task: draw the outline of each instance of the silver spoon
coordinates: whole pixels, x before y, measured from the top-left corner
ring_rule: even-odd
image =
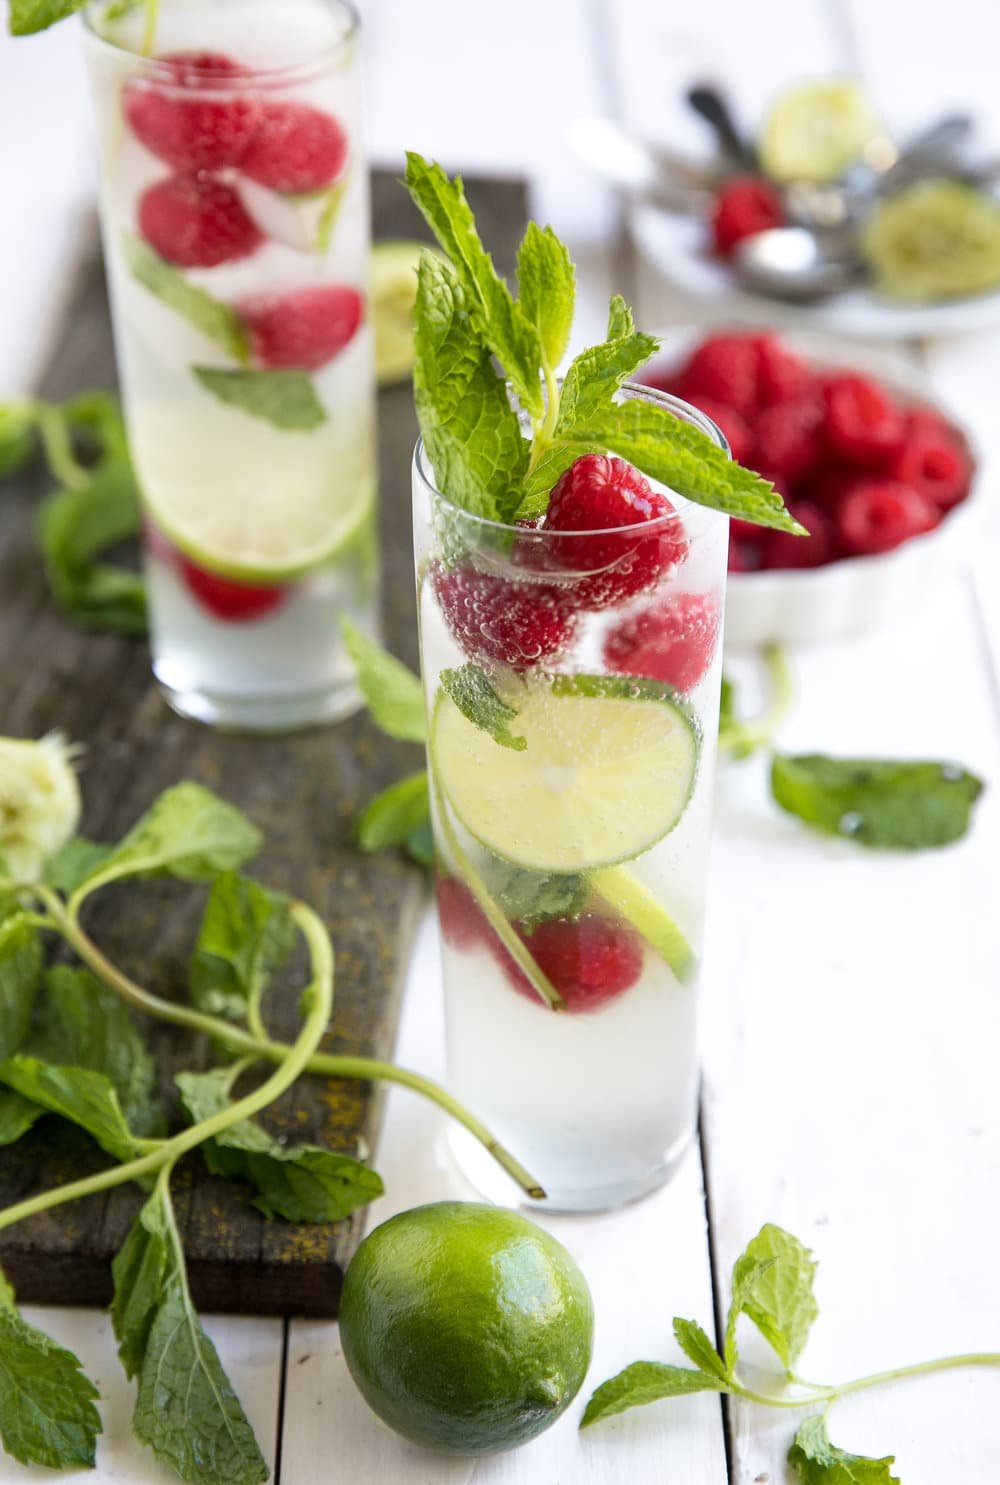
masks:
[[[706,209],[723,172],[717,163],[703,165],[645,139],[606,117],[579,118],[571,127],[570,138],[577,155],[606,182],[637,199],[672,212],[697,215]]]
[[[843,291],[861,273],[862,263],[856,254],[840,253],[824,248],[822,238],[812,231],[801,227],[778,227],[747,237],[735,246],[732,263],[735,273],[745,287],[758,294],[797,303],[818,302]]]

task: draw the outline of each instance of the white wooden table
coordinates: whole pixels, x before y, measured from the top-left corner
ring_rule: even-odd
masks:
[[[995,1253],[1000,1204],[1000,1118],[997,897],[1000,830],[1000,539],[991,509],[972,559],[943,572],[922,606],[880,633],[795,656],[796,701],[779,740],[790,748],[957,757],[992,781],[970,838],[950,850],[907,858],[866,854],[810,835],[768,805],[761,762],[722,769],[706,958],[703,1139],[670,1188],[614,1217],[550,1221],[585,1268],[595,1295],[599,1333],[589,1387],[637,1357],[678,1361],[669,1323],[675,1313],[710,1321],[737,1252],[765,1219],[790,1227],[818,1252],[821,1314],[801,1370],[829,1381],[952,1351],[1000,1348],[1000,1286]],[[696,0],[515,0],[490,8],[451,0],[366,0],[372,155],[393,164],[407,145],[439,156],[447,165],[530,174],[537,212],[570,240],[584,289],[579,341],[598,335],[611,286],[633,295],[645,328],[695,319],[624,249],[619,211],[572,160],[565,131],[577,114],[609,111],[690,144],[700,136],[677,100],[694,75],[720,77],[749,111],[791,75],[862,68],[894,125],[907,127],[950,105],[976,108],[992,145],[1000,149],[1000,109],[995,86],[1000,14],[988,0],[779,0]],[[214,1318],[207,1324],[282,1485],[388,1480],[423,1485],[588,1485],[619,1480],[697,1485],[784,1481],[792,1418],[703,1396],[663,1403],[578,1435],[582,1399],[552,1431],[520,1452],[479,1462],[440,1458],[408,1446],[374,1422],[346,1375],[335,1325]],[[81,58],[72,26],[29,42],[0,41],[0,171],[6,208],[0,246],[0,395],[27,387],[39,364],[74,215],[92,194]],[[833,1436],[858,1452],[894,1453],[904,1485],[990,1485],[996,1481],[1000,1375],[960,1371],[843,1402],[833,1415]],[[36,1320],[79,1353],[102,1389],[105,1431],[97,1473],[62,1478],[149,1485],[168,1479],[130,1439],[131,1390],[121,1378],[107,1318],[86,1312],[37,1311]],[[389,1193],[371,1209],[372,1224],[413,1203],[461,1193],[445,1161],[439,1117],[413,1096],[393,1090],[378,1163]],[[934,385],[962,408],[987,454],[983,477],[994,494],[1000,475],[1000,337],[995,333],[898,351],[923,363]],[[436,933],[428,918],[411,965],[398,1058],[434,1076],[444,1072]],[[0,1455],[0,1482],[33,1478]]]

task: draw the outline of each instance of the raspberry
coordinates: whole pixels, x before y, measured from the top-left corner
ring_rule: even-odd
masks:
[[[696,404],[700,411],[713,420],[721,430],[729,446],[734,462],[743,463],[750,457],[754,438],[744,417],[734,409],[703,395],[698,399]]]
[[[741,573],[757,570],[761,565],[759,544],[747,542],[731,537],[729,547],[727,567],[729,572]]]
[[[682,372],[686,396],[700,406],[699,399],[703,396],[724,404],[745,415],[753,409],[757,399],[758,375],[758,353],[752,337],[738,334],[721,334],[705,339],[693,352]]]
[[[807,395],[767,407],[755,415],[753,425],[755,442],[752,463],[754,467],[790,481],[800,478],[814,466],[820,453],[823,413],[821,405],[812,397]]]
[[[241,172],[260,184],[276,191],[300,193],[319,190],[331,184],[341,174],[347,155],[347,138],[339,123],[331,116],[309,105],[296,102],[275,102],[264,105],[259,128],[241,162]]]
[[[227,623],[243,623],[258,620],[276,611],[283,604],[288,592],[287,586],[252,585],[236,581],[205,570],[183,556],[178,556],[178,567],[184,582],[189,591],[213,617]]]
[[[201,96],[221,79],[226,82],[245,71],[225,55],[208,52],[176,52],[159,60],[170,72],[170,85],[165,88],[138,81],[129,82],[124,89],[123,107],[127,123],[145,148],[178,171],[214,170],[239,164],[259,125],[261,113],[259,101],[253,96]]]
[[[576,620],[568,602],[567,590],[548,583],[521,582],[482,572],[466,563],[451,569],[435,562],[431,573],[434,590],[447,626],[458,644],[471,660],[524,670],[555,657],[572,641]]]
[[[892,478],[909,485],[927,498],[941,511],[948,511],[965,497],[968,492],[970,471],[969,462],[962,448],[948,432],[936,432],[928,430],[908,435],[907,440],[891,463],[889,472]]]
[[[785,216],[781,198],[777,190],[768,183],[755,176],[742,176],[727,181],[716,193],[711,220],[712,239],[717,252],[724,257],[728,257],[738,242],[747,237],[783,224]]]
[[[906,430],[907,438],[927,433],[955,438],[954,429],[947,419],[933,408],[925,405],[918,405],[908,409],[906,415]]]
[[[864,477],[856,467],[824,462],[821,467],[811,472],[807,479],[798,487],[798,492],[806,502],[827,512],[835,512],[846,496]]]
[[[236,307],[248,330],[253,353],[258,363],[271,368],[299,368],[313,372],[328,363],[350,342],[360,326],[364,306],[362,297],[356,289],[339,285],[307,286],[283,293],[264,293],[242,301]]]
[[[807,364],[798,356],[786,348],[777,336],[768,334],[753,337],[757,352],[758,368],[757,395],[759,404],[764,406],[787,401],[805,394],[812,388],[813,376]]]
[[[539,967],[562,997],[569,1013],[580,1014],[595,1012],[636,983],[642,971],[643,951],[641,939],[625,925],[596,914],[586,913],[576,920],[554,919],[543,923],[528,934],[521,934],[522,940]],[[499,945],[508,977],[514,989],[542,1006],[541,1000],[521,970],[515,966],[506,951]]]
[[[577,459],[561,476],[551,494],[542,529],[568,534],[565,540],[555,539],[548,547],[559,567],[580,574],[572,589],[575,602],[591,608],[604,608],[652,588],[667,569],[685,560],[689,549],[680,521],[664,521],[663,528],[643,537],[626,534],[620,529],[671,515],[674,508],[666,496],[654,490],[646,478],[621,458],[592,454]]]
[[[796,536],[790,533],[770,530],[765,533],[761,556],[761,566],[766,569],[786,569],[809,568],[826,565],[838,555],[835,526],[831,516],[806,500],[792,503],[790,509],[792,514],[809,532],[808,536]]]
[[[460,878],[438,876],[435,883],[440,927],[443,938],[453,947],[466,952],[480,944],[489,944],[494,938],[492,930],[471,891]]]
[[[868,378],[847,374],[829,377],[826,383],[825,392],[827,410],[826,425],[827,438],[832,448],[845,459],[871,469],[883,469],[903,444],[906,422],[900,410],[884,390]]]
[[[845,497],[837,514],[837,528],[842,545],[848,554],[863,555],[879,553],[893,549],[912,537],[932,529],[940,521],[940,515],[926,497],[908,486],[892,480],[868,480],[858,482],[850,493]]]
[[[178,174],[155,184],[145,191],[139,203],[138,224],[143,237],[163,258],[182,267],[212,267],[249,256],[260,246],[264,237],[246,212],[238,196],[229,186],[209,175]]]
[[[675,592],[663,604],[631,616],[610,631],[605,641],[604,661],[611,670],[662,681],[683,692],[691,690],[702,678],[710,665],[718,638],[720,618],[718,605],[711,595]]]

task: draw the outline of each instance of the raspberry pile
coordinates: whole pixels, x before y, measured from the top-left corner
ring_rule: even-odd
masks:
[[[960,432],[930,408],[905,406],[875,380],[857,373],[813,368],[772,333],[724,333],[703,339],[677,372],[654,367],[644,378],[649,384],[684,398],[715,420],[729,441],[734,458],[772,480],[810,536],[797,537],[735,520],[731,523],[730,571],[818,567],[845,557],[880,554],[934,528],[968,493],[973,467]]]

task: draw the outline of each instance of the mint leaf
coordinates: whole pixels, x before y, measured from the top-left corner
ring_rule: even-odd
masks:
[[[192,372],[202,386],[221,401],[254,417],[268,422],[283,431],[311,431],[327,421],[327,414],[317,395],[312,381],[306,372],[299,370],[232,370],[195,365]]]
[[[500,362],[522,404],[532,416],[540,416],[543,409],[540,379],[541,347],[538,332],[512,297],[482,245],[459,176],[450,181],[439,165],[429,162],[416,153],[407,152],[406,186],[452,264],[479,337]],[[418,300],[417,322],[419,350],[420,309]]]
[[[345,176],[323,191],[315,193],[315,197],[325,198],[316,223],[314,243],[314,250],[321,255],[325,255],[329,249],[348,181]],[[300,196],[296,199],[305,200],[305,196]]]
[[[536,873],[492,858],[484,869],[487,885],[509,919],[518,923],[523,932],[530,932],[541,923],[552,919],[577,917],[584,909],[589,893],[587,879],[581,875]]]
[[[41,981],[43,955],[39,931],[21,914],[16,914],[0,922],[0,1059],[5,1059],[18,1051],[27,1035],[37,994]]]
[[[42,30],[82,9],[88,0],[10,0],[9,27],[11,35],[32,34]]]
[[[358,822],[358,839],[362,849],[368,853],[392,847],[404,846],[408,848],[414,837],[429,820],[429,798],[428,777],[425,769],[403,778],[373,798],[361,813]]]
[[[610,299],[607,339],[613,341],[631,335],[636,329],[633,311],[620,294],[616,294]]]
[[[62,405],[61,411],[73,434],[83,440],[102,463],[128,460],[128,442],[120,402],[114,392],[92,389],[77,394]]]
[[[46,861],[43,874],[45,883],[67,896],[71,895],[82,882],[97,871],[111,853],[113,847],[104,843],[93,842],[78,836],[70,840],[65,846]]]
[[[813,1293],[813,1283],[817,1265],[809,1249],[792,1234],[768,1222],[748,1244],[736,1267],[747,1262],[757,1268],[756,1278],[740,1297],[741,1310],[752,1320],[788,1370],[794,1366],[806,1343],[813,1322],[818,1314],[818,1306]],[[734,1271],[734,1305],[737,1288]]]
[[[787,756],[773,756],[770,781],[772,795],[780,807],[826,834],[837,835],[870,848],[916,850],[940,847],[960,839],[969,829],[972,809],[984,787],[980,779],[957,764],[935,761],[904,761],[833,758],[818,754]]]
[[[42,1108],[9,1089],[0,1087],[0,1148],[16,1143],[37,1121],[45,1113]]]
[[[116,1093],[129,1129],[142,1136],[159,1134],[163,1119],[156,1098],[157,1066],[123,1001],[87,971],[57,965],[46,973],[44,1007],[38,1031],[29,1038],[25,1051],[47,1063],[88,1070],[105,1075]]]
[[[85,1374],[77,1357],[24,1320],[16,1308],[13,1292],[0,1272],[0,1438],[7,1453],[22,1464],[61,1469],[76,1465],[94,1467],[96,1440],[101,1431],[101,1420],[94,1404],[100,1393]]]
[[[719,1379],[702,1371],[653,1362],[640,1361],[630,1365],[597,1388],[588,1401],[580,1423],[581,1428],[636,1407],[655,1402],[670,1397],[707,1391],[724,1392],[727,1386]]]
[[[555,437],[572,441],[578,428],[586,429],[589,421],[607,409],[612,410],[612,399],[632,374],[646,363],[659,347],[657,338],[634,331],[587,349],[574,359],[567,372],[563,386]]]
[[[419,265],[415,315],[414,400],[423,439],[438,488],[451,500],[473,515],[489,519],[508,520],[520,501],[520,482],[530,453],[503,382],[493,369],[489,350],[478,335],[467,308],[468,298],[453,268],[431,252],[423,252]]]
[[[214,342],[233,359],[245,366],[249,364],[249,346],[246,332],[238,313],[231,306],[212,297],[164,259],[139,237],[126,232],[123,236],[123,256],[132,274],[143,286],[184,319],[207,339]]]
[[[206,1165],[215,1174],[247,1181],[257,1189],[255,1205],[269,1217],[281,1216],[291,1221],[316,1223],[337,1221],[384,1193],[379,1175],[355,1159],[309,1144],[282,1145],[252,1120],[242,1120],[201,1146]],[[229,1107],[230,1069],[224,1068],[200,1074],[180,1073],[176,1078],[184,1106],[193,1124],[200,1123]]]
[[[543,363],[551,370],[555,369],[566,352],[572,327],[575,303],[575,270],[567,249],[550,227],[543,228],[530,220],[518,252],[517,269],[520,308],[538,335]]]
[[[775,1264],[774,1256],[760,1262],[745,1252],[734,1265],[732,1280],[732,1290],[725,1331],[723,1351],[727,1373],[731,1376],[738,1360],[736,1336],[738,1318],[745,1308],[756,1285]]]
[[[80,1067],[54,1065],[32,1056],[18,1054],[0,1063],[0,1082],[45,1111],[62,1117],[84,1129],[108,1154],[123,1162],[135,1157],[136,1147],[127,1125],[113,1084],[107,1076]]]
[[[440,679],[441,686],[465,717],[475,725],[489,734],[498,745],[522,752],[527,746],[526,739],[511,733],[508,724],[518,716],[517,710],[503,699],[495,689],[485,671],[470,661],[456,669],[446,669],[441,672]]]
[[[84,628],[105,629],[132,636],[142,636],[148,631],[145,588],[142,576],[124,567],[98,561],[102,552],[136,535],[139,528],[138,494],[133,470],[127,459],[113,459],[97,467],[82,486],[63,489],[48,497],[39,508],[37,527],[47,578],[55,601],[66,616]]]
[[[380,729],[391,737],[406,741],[425,742],[426,724],[423,691],[418,677],[343,614],[340,625],[346,647],[355,667],[357,680],[373,720]]]
[[[192,881],[211,881],[222,872],[239,868],[260,850],[264,838],[243,813],[197,783],[187,781],[167,789],[81,886],[88,891],[107,882],[133,877],[169,876]]]
[[[405,843],[405,848],[408,854],[417,864],[429,869],[435,865],[436,857],[432,827],[429,815],[427,819],[421,822],[411,833]]]
[[[0,478],[15,472],[29,460],[34,450],[34,419],[30,407],[19,404],[0,406]]]
[[[189,971],[191,998],[199,1009],[237,1023],[246,1021],[248,1005],[260,998],[277,969],[286,961],[293,947],[296,935],[287,897],[234,872],[225,872],[216,880],[209,895]]]
[[[729,1369],[705,1331],[697,1322],[676,1316],[673,1321],[673,1331],[679,1346],[701,1371],[713,1376],[720,1382],[727,1385],[730,1378]]]
[[[900,1485],[900,1479],[892,1474],[890,1468],[895,1462],[894,1455],[879,1459],[851,1454],[832,1444],[829,1439],[824,1415],[816,1414],[806,1419],[798,1429],[788,1454],[788,1460],[804,1485]]]
[[[130,1380],[140,1372],[147,1350],[150,1332],[161,1302],[171,1256],[163,1206],[155,1194],[143,1207],[133,1223],[123,1246],[112,1262],[114,1290],[111,1312],[119,1357]]]

